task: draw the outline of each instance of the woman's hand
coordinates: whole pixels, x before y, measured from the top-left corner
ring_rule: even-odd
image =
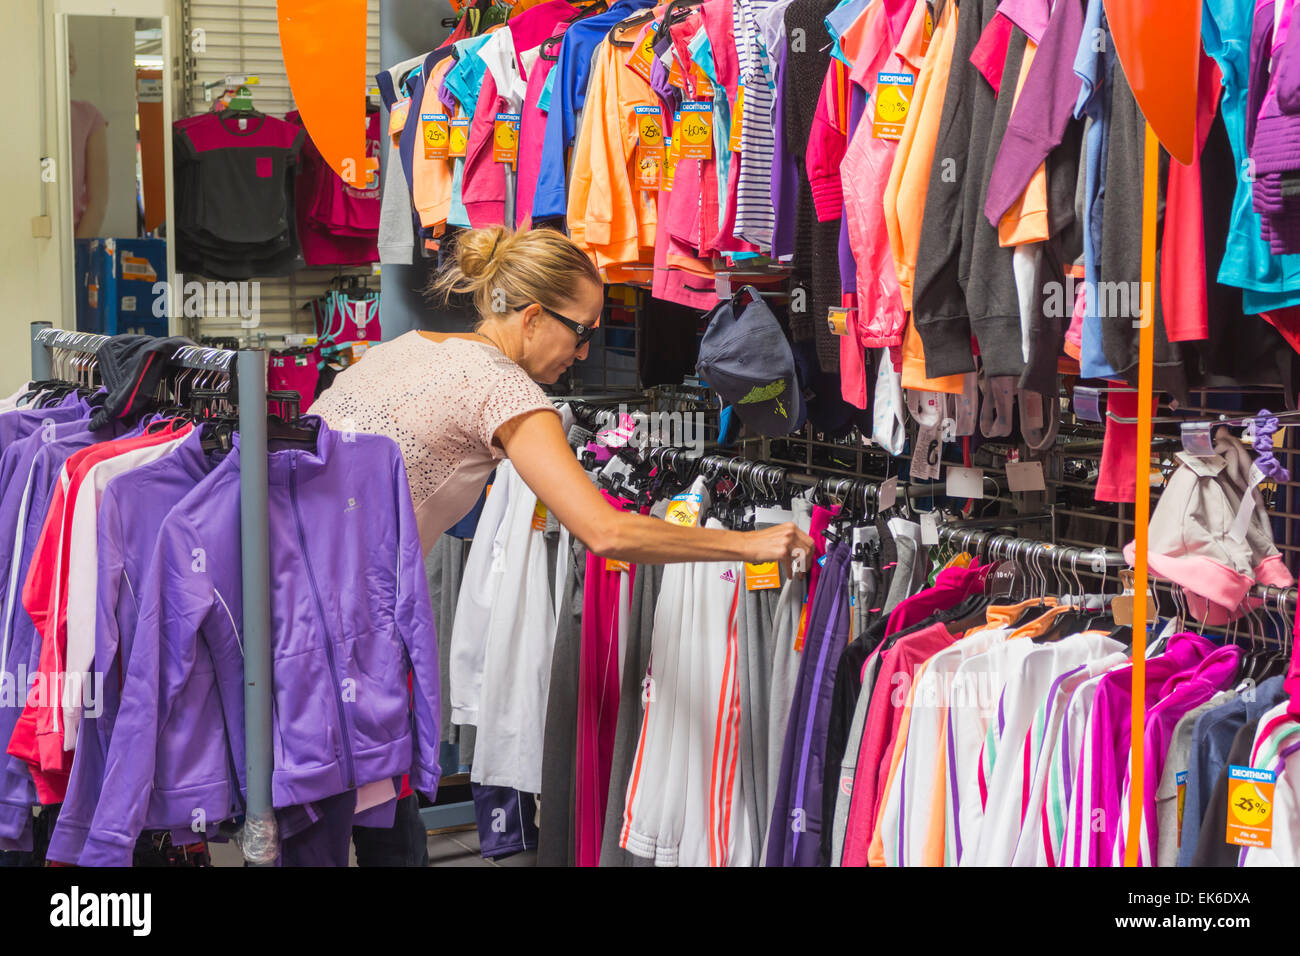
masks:
[[[751,563],[777,561],[790,564],[792,571],[797,574],[806,571],[814,553],[814,543],[811,537],[791,521],[768,528],[749,532],[743,535],[744,560]]]
[[[812,539],[791,523],[748,533],[718,528],[683,527],[658,518],[620,511],[608,504],[581,468],[561,428],[558,414],[541,408],[509,420],[497,429],[496,436],[521,478],[554,515],[596,555],[639,563],[661,563],[681,561],[710,561],[789,562],[795,574],[808,570],[814,551]]]

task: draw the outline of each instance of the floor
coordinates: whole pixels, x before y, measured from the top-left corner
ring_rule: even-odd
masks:
[[[429,833],[428,840],[430,867],[528,867],[536,865],[536,851],[529,851],[498,861],[484,860],[480,855],[477,830],[473,826],[449,832]],[[211,847],[213,866],[242,866],[243,860],[240,851],[232,844],[220,844],[212,843]]]

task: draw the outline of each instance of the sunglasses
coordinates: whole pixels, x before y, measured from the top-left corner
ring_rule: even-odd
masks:
[[[556,312],[538,303],[540,308],[549,315],[574,332],[577,337],[577,348],[581,348],[590,341],[598,330],[598,327],[585,325]]]

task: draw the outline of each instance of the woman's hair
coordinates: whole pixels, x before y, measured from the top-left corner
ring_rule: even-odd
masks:
[[[582,278],[601,285],[601,276],[590,258],[564,234],[549,228],[515,231],[498,226],[462,232],[456,242],[453,259],[435,275],[428,288],[429,295],[446,302],[454,295],[469,295],[482,320],[499,317],[535,302],[558,311],[561,304],[571,299]]]

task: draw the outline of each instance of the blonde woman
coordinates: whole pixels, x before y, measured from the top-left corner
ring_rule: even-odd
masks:
[[[402,448],[424,551],[472,508],[497,461],[508,457],[522,479],[563,525],[597,555],[639,563],[739,560],[754,562],[790,559],[796,551],[812,554],[812,540],[792,522],[751,532],[685,527],[611,507],[587,477],[570,448],[558,414],[537,383],[553,384],[575,362],[585,358],[604,306],[603,280],[588,257],[562,233],[547,229],[513,232],[496,227],[465,232],[458,241],[454,260],[434,280],[431,291],[444,298],[456,292],[472,296],[480,321],[470,334],[413,331],[369,350],[361,361],[342,372],[311,408],[332,428],[389,435]]]

